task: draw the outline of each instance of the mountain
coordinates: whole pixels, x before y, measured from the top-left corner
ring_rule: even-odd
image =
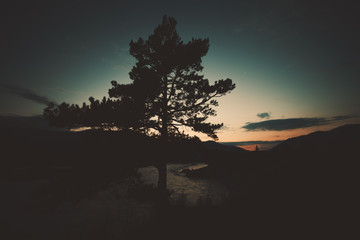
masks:
[[[225,151],[230,152],[248,152],[248,151],[242,148],[233,146],[226,145],[218,143],[214,141],[205,141],[207,142],[202,142],[202,145],[209,149]]]
[[[44,117],[40,115],[30,116],[4,116],[0,115],[0,130],[4,130],[11,129],[15,130],[17,129],[22,130],[32,129],[41,130],[58,131],[62,131],[65,129],[62,129],[50,126],[49,125],[47,121]]]
[[[338,127],[329,131],[319,131],[311,133],[307,135],[291,138],[285,141],[272,149],[270,150],[273,152],[281,152],[304,153],[330,153],[335,152],[339,153],[354,152],[360,144],[360,124],[351,124]]]

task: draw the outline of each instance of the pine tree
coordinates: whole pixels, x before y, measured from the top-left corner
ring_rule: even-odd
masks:
[[[160,25],[156,27],[153,34],[149,36],[147,40],[140,38],[135,42],[130,41],[130,54],[136,58],[137,62],[129,74],[133,82],[130,84],[119,84],[115,81],[112,82],[113,87],[109,90],[110,97],[129,97],[133,99],[134,103],[140,103],[138,105],[143,112],[144,122],[148,127],[160,133],[161,137],[164,141],[168,140],[169,134],[180,134],[179,127],[182,126],[188,127],[195,132],[201,132],[216,140],[217,139],[216,130],[220,129],[223,124],[213,124],[205,121],[209,118],[207,117],[217,115],[212,106],[218,106],[218,102],[214,98],[222,96],[236,88],[231,79],[219,80],[212,85],[200,73],[203,69],[201,58],[207,54],[209,47],[209,39],[193,39],[186,43],[182,41],[176,30],[176,20],[171,17],[164,16]],[[162,188],[166,187],[166,168],[162,162],[158,167],[159,171],[159,187]]]
[[[194,39],[184,44],[176,30],[176,19],[164,15],[160,25],[156,27],[153,34],[149,36],[147,40],[140,38],[136,41],[130,41],[130,54],[137,60],[136,64],[129,73],[132,83],[128,84],[119,84],[115,81],[111,81],[112,87],[109,91],[110,98],[118,98],[118,100],[112,100],[104,98],[102,102],[90,98],[91,106],[85,105],[81,108],[71,105],[59,105],[64,108],[61,112],[57,107],[53,105],[44,110],[44,115],[49,119],[56,119],[65,114],[67,120],[66,124],[77,122],[79,126],[92,123],[92,126],[126,128],[159,134],[165,145],[171,135],[182,135],[179,126],[187,127],[196,132],[202,132],[217,141],[216,131],[221,128],[223,124],[214,124],[207,122],[209,116],[216,116],[216,111],[211,107],[219,105],[216,98],[224,95],[234,89],[235,85],[231,79],[217,80],[212,84],[200,74],[203,69],[202,58],[207,54],[209,47],[209,39]],[[166,156],[162,156],[156,165],[159,171],[159,189],[166,191]]]
[[[136,42],[130,41],[130,54],[136,58],[137,62],[129,74],[133,82],[130,84],[119,84],[115,81],[112,82],[113,87],[109,90],[110,97],[131,97],[135,103],[143,104],[142,107],[147,126],[154,129],[159,132],[164,139],[167,139],[169,133],[179,132],[179,126],[185,126],[190,128],[194,131],[204,133],[217,140],[216,130],[222,128],[222,124],[213,124],[206,122],[209,116],[214,116],[216,113],[212,106],[217,106],[218,102],[214,98],[222,96],[229,92],[235,88],[235,84],[229,79],[215,81],[213,85],[209,84],[209,81],[199,74],[203,68],[201,59],[208,52],[209,46],[209,39],[193,39],[187,43],[183,42],[176,31],[176,20],[171,17],[164,16],[161,24],[156,28],[154,32],[146,41],[140,38]]]

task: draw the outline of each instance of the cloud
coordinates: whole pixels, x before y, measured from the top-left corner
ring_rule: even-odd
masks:
[[[261,118],[265,118],[269,119],[270,117],[270,112],[264,112],[262,113],[258,113],[257,116]]]
[[[42,96],[34,92],[30,89],[20,86],[9,84],[0,84],[0,88],[5,91],[12,94],[20,96],[24,98],[35,102],[41,104],[47,105],[52,102],[54,102],[44,96]]]
[[[353,118],[353,116],[334,116],[336,117],[324,118],[298,118],[278,119],[268,120],[259,122],[247,123],[242,127],[248,131],[279,131],[297,129],[301,128],[305,128],[322,125],[326,125],[331,123],[337,121]]]
[[[352,118],[354,118],[354,116],[337,116],[330,118],[334,121],[338,121],[347,119]]]

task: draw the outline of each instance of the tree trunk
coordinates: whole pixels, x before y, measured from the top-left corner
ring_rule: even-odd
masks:
[[[166,160],[167,154],[160,154],[158,165],[157,167],[158,171],[158,188],[161,193],[166,193],[167,191],[167,165]],[[165,122],[162,127],[161,138],[161,148],[165,149],[164,150],[163,153],[166,152],[168,140],[167,124]]]
[[[164,80],[165,84],[165,88],[163,94],[162,104],[161,115],[162,124],[160,132],[161,135],[160,150],[159,156],[156,167],[158,171],[158,188],[160,195],[160,203],[166,203],[168,199],[167,184],[167,160],[168,154],[166,154],[167,150],[168,140],[168,127],[167,104],[167,79],[165,76]]]
[[[159,197],[158,202],[159,206],[164,206],[166,205],[168,201],[167,180],[167,164],[166,159],[168,155],[166,154],[167,144],[167,130],[166,133],[162,132],[160,150],[158,159],[155,167],[157,168],[158,172],[158,185]]]
[[[161,147],[165,150],[161,152],[166,151],[168,142],[168,127],[167,106],[167,88],[165,87],[163,94],[164,94],[163,98],[162,109],[162,114],[161,119],[162,117],[161,138]],[[158,188],[160,192],[166,194],[167,192],[167,165],[166,160],[167,154],[160,154],[159,163],[157,168],[158,170]],[[167,79],[165,78],[164,80],[166,84],[164,85],[167,86]]]
[[[156,167],[157,167],[158,173],[158,188],[160,192],[160,193],[165,194],[167,193],[167,165],[165,161],[161,160],[160,161]]]

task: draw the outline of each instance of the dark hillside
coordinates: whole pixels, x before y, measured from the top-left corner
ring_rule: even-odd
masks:
[[[212,153],[208,169],[195,171],[189,175],[213,178],[225,183],[228,187],[233,201],[245,201],[249,207],[263,213],[267,212],[279,216],[286,216],[297,222],[306,221],[310,222],[317,221],[322,226],[337,222],[339,227],[342,223],[338,220],[345,217],[346,212],[353,211],[355,204],[355,191],[358,187],[359,180],[357,172],[358,147],[360,143],[360,125],[346,125],[329,131],[312,133],[308,135],[287,140],[270,151],[260,152],[250,152],[246,155],[232,152],[219,151]]]

